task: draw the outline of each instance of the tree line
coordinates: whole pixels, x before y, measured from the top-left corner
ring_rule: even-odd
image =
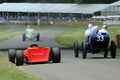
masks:
[[[0,3],[9,2],[9,3],[18,2],[24,2],[37,3],[71,3],[84,4],[107,4],[112,3],[116,1],[120,1],[118,0],[0,0]]]

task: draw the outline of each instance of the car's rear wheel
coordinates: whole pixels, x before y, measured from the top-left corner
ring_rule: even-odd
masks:
[[[8,52],[8,58],[10,62],[15,63],[15,49],[10,49]]]
[[[40,34],[38,32],[36,39],[37,37],[37,41],[41,40],[40,39]]]
[[[17,61],[15,61],[17,66],[23,65],[23,55],[22,50],[17,50],[16,52],[16,56],[15,60]]]
[[[26,34],[24,33],[22,37],[22,40],[25,41],[26,39]]]
[[[79,55],[78,52],[79,52],[78,41],[74,41],[74,50],[75,56],[77,59]]]
[[[116,46],[115,41],[111,41],[110,52],[111,50],[111,57],[114,58],[116,57]]]
[[[85,59],[86,59],[87,54],[86,41],[83,41],[82,44],[82,58]]]
[[[61,54],[60,49],[56,47],[57,48],[53,48],[52,51],[53,51],[52,56],[53,63],[59,63],[61,60]]]

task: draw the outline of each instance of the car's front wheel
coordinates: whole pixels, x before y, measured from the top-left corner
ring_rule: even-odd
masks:
[[[108,50],[106,50],[102,53],[104,54],[104,58],[107,58],[108,52]]]

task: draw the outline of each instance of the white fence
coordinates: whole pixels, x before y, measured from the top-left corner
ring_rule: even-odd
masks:
[[[120,21],[104,21],[103,24],[112,25],[120,25]]]

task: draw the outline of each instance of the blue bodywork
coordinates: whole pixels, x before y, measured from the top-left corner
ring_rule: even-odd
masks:
[[[97,53],[101,51],[101,50],[105,50],[103,51],[108,50],[110,49],[108,45],[109,45],[110,39],[109,35],[107,34],[102,35],[98,34],[93,35],[89,36],[88,40],[87,38],[87,42],[88,46],[87,44],[87,50],[91,51],[89,52]]]

